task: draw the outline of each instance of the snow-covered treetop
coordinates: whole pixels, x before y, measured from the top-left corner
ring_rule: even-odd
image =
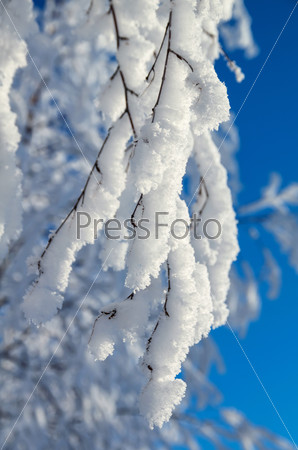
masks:
[[[15,444],[28,448],[43,435],[40,447],[52,445],[52,435],[40,431],[56,427],[55,445],[81,447],[83,442],[91,448],[118,447],[126,435],[126,448],[152,448],[157,439],[165,449],[177,434],[191,448],[196,448],[196,438],[193,432],[177,425],[183,416],[177,408],[169,428],[159,429],[171,416],[183,397],[195,397],[202,408],[218,400],[221,396],[208,379],[209,366],[220,359],[212,341],[206,339],[210,329],[225,324],[230,308],[234,325],[245,328],[258,312],[259,300],[253,272],[245,266],[246,281],[228,299],[230,267],[238,252],[236,223],[231,194],[213,132],[230,117],[226,86],[219,80],[214,68],[215,59],[223,56],[239,82],[244,75],[223,47],[232,48],[232,41],[252,54],[254,46],[249,27],[250,23],[242,2],[230,0],[139,1],[125,0],[81,0],[49,2],[39,18],[41,26],[37,28],[29,2],[3,2],[21,36],[26,39],[43,81],[32,64],[19,72],[15,89],[10,88],[17,69],[25,65],[26,47],[16,34],[8,15],[1,8],[0,21],[6,39],[1,42],[1,76],[5,78],[1,92],[0,124],[2,129],[0,148],[5,170],[1,215],[0,239],[3,277],[1,302],[4,346],[2,352],[4,372],[14,374],[5,380],[5,389],[16,403],[34,388],[40,367],[56,352],[61,361],[53,359],[15,433]],[[254,427],[238,412],[223,409],[221,421],[233,429],[232,435],[244,443]],[[127,240],[122,229],[119,239],[107,239],[103,223],[114,218],[122,224],[128,219],[134,238]],[[211,217],[218,221],[222,231],[216,239],[196,239],[196,220],[206,224]],[[195,425],[204,437],[216,444],[227,430],[196,418]],[[192,173],[194,201],[186,202],[182,194],[183,178],[190,164]],[[98,240],[92,227],[83,228],[79,239],[77,234],[78,212],[97,221]],[[16,412],[3,393],[5,429],[9,433],[9,420]],[[150,435],[140,418],[136,419],[135,390],[141,391],[139,409],[153,430]],[[26,325],[19,308],[20,300],[27,289],[22,308],[27,318],[36,324],[47,323],[37,330]],[[26,259],[35,279],[31,286],[24,274],[23,264]],[[293,200],[294,191],[281,191],[280,205]],[[150,236],[144,240],[140,219],[147,219]],[[156,212],[161,212],[159,230],[159,239],[154,238]],[[279,273],[269,252],[265,256],[272,273]],[[260,431],[249,438],[252,445],[262,441],[264,435]],[[182,235],[189,230],[183,240],[175,238],[169,226],[177,220],[174,233]],[[96,365],[85,351],[89,340],[89,347],[94,357],[104,362]],[[77,409],[82,412],[86,431],[80,427]],[[17,163],[23,171],[23,195],[20,194],[20,174]],[[127,438],[126,423],[136,432]],[[239,280],[233,271],[233,286],[239,285]],[[183,362],[185,382],[179,378]],[[248,301],[243,307],[239,299],[240,294]],[[83,301],[94,283],[94,293]],[[224,24],[233,16],[234,26]],[[27,375],[18,366],[22,361]],[[18,163],[15,153],[19,140]],[[225,39],[219,44],[219,31]],[[230,140],[231,153],[236,145]],[[106,358],[115,352],[115,359]],[[23,230],[20,234],[23,211]]]
[[[229,286],[229,269],[238,252],[235,216],[225,170],[221,164],[219,155],[210,133],[229,118],[229,104],[225,86],[219,80],[214,69],[214,61],[223,51],[218,42],[218,25],[231,17],[233,2],[185,1],[153,2],[143,0],[139,7],[133,7],[130,1],[111,0],[106,10],[103,2],[92,2],[86,13],[88,21],[102,24],[102,39],[114,41],[117,65],[98,104],[105,115],[108,131],[82,191],[70,212],[50,238],[37,264],[38,277],[26,295],[23,309],[27,317],[37,324],[48,321],[62,304],[72,266],[78,252],[85,244],[95,242],[92,228],[86,229],[79,240],[76,235],[77,212],[88,214],[99,222],[116,217],[123,221],[128,217],[136,233],[129,243],[123,238],[108,243],[101,256],[104,265],[115,270],[126,269],[126,285],[132,292],[123,303],[118,299],[101,312],[95,322],[89,346],[96,358],[104,359],[113,352],[118,337],[131,340],[142,339],[144,343],[143,367],[148,377],[148,383],[141,396],[141,410],[152,426],[161,424],[170,418],[174,406],[181,401],[185,391],[185,382],[176,378],[191,346],[208,334],[210,327],[225,324],[228,312],[225,302]],[[156,240],[153,227],[156,212],[165,212],[168,224],[181,219],[190,226],[189,207],[181,198],[182,181],[190,155],[195,156],[201,178],[198,188],[198,204],[202,195],[202,184],[207,195],[204,206],[195,205],[193,212],[198,212],[201,221],[215,216],[223,230],[217,240],[195,240],[193,231],[183,240],[173,238],[168,227],[164,226]],[[155,301],[161,306],[154,328],[148,338],[148,319]],[[136,223],[141,218],[146,219],[151,232],[147,239],[141,239],[141,230]],[[163,267],[167,274],[167,289],[163,291]],[[157,290],[151,281],[160,278],[160,286]]]

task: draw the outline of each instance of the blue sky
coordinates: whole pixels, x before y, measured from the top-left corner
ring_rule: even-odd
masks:
[[[297,114],[298,96],[297,82],[298,56],[297,48],[298,36],[298,7],[294,13],[278,42],[236,121],[240,136],[241,144],[238,160],[243,188],[239,196],[239,203],[244,204],[257,199],[261,188],[267,183],[270,172],[278,172],[282,175],[284,184],[298,180],[298,156],[297,152],[298,132]],[[297,409],[298,399],[298,282],[298,278],[293,269],[289,268],[286,257],[280,254],[275,244],[268,238],[267,243],[275,253],[283,272],[283,284],[279,298],[274,301],[265,300],[265,290],[261,289],[263,304],[260,319],[250,326],[247,336],[240,341],[243,347],[283,420],[296,442],[298,442]],[[223,392],[226,406],[235,406],[244,412],[250,420],[288,438],[286,431],[229,329],[221,328],[213,332],[213,336],[218,344],[226,364],[226,373],[222,375],[213,374],[212,378]],[[231,55],[240,65],[247,76],[242,84],[236,84],[232,76],[225,71],[221,71],[221,76],[227,83],[232,110],[237,112],[241,105],[295,4],[294,0],[247,0],[246,5],[253,19],[252,29],[256,41],[260,49],[259,55],[254,60],[245,60],[241,52],[236,52]],[[257,271],[259,267],[258,253],[251,243],[245,229],[239,229],[239,236],[241,249],[241,258],[248,259]]]

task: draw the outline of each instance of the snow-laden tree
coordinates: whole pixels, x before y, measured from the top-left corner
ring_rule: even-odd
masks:
[[[254,273],[247,262],[244,269],[245,281],[233,269],[228,300],[230,266],[238,251],[235,213],[226,172],[216,145],[224,129],[215,136],[214,131],[229,118],[229,105],[225,86],[218,78],[214,68],[215,59],[223,56],[239,82],[244,76],[219,42],[219,31],[227,48],[241,47],[251,56],[255,51],[248,15],[241,1],[172,1],[80,0],[48,2],[37,18],[38,28],[27,0],[21,12],[17,0],[2,3],[0,19],[6,39],[1,41],[1,72],[7,81],[1,85],[1,130],[1,157],[7,164],[1,221],[1,244],[5,249],[1,255],[1,410],[4,448],[66,448],[167,448],[176,442],[197,449],[201,436],[220,448],[232,441],[239,441],[245,449],[257,445],[291,448],[288,443],[248,422],[240,412],[220,408],[221,395],[208,379],[209,370],[215,363],[220,370],[222,362],[216,346],[208,335],[211,328],[224,324],[230,309],[230,319],[236,328],[243,330],[259,311],[259,301]],[[238,209],[243,221],[250,220],[255,212],[270,207],[274,210],[259,220],[272,234],[289,214],[286,203],[296,203],[296,185],[278,192],[276,177],[259,202]],[[236,169],[233,152],[238,145],[235,128],[221,147],[223,161],[233,176],[230,184],[237,195]],[[130,222],[133,239],[108,239],[100,228],[107,219]],[[216,239],[196,239],[196,223],[191,216],[203,222],[215,217],[221,225],[221,235]],[[189,231],[184,239],[173,238],[169,227],[159,227],[159,238],[155,239],[154,221],[156,212],[161,212],[161,224],[183,219]],[[86,213],[97,222],[98,239],[92,226],[82,229],[80,240],[77,236],[78,213]],[[264,249],[267,279],[279,270],[269,249]],[[194,190],[187,200],[182,191],[185,172]],[[30,54],[27,67],[18,72],[12,90],[11,84],[17,69],[25,65],[26,47],[20,37],[25,38]],[[142,239],[141,219],[149,219],[150,238]],[[197,412],[208,406],[216,408],[217,420]],[[23,311],[39,328],[27,323],[20,308],[25,293]],[[20,193],[20,168],[23,172],[22,197]],[[285,236],[282,248],[292,249]],[[24,268],[26,260],[32,275],[28,277]],[[18,167],[14,155],[19,140]],[[20,235],[21,211],[23,215],[23,231]],[[16,114],[20,139],[14,124]],[[271,286],[271,297],[278,287]],[[180,221],[174,231],[179,235]],[[233,16],[233,24],[225,23]]]
[[[225,302],[229,286],[229,269],[237,254],[236,223],[225,171],[210,133],[229,117],[229,105],[225,86],[219,80],[214,69],[214,61],[220,51],[217,28],[218,23],[231,17],[232,2],[214,5],[207,2],[165,2],[162,6],[157,2],[144,1],[134,10],[129,3],[110,0],[107,10],[105,2],[91,5],[87,13],[91,21],[105,22],[105,32],[109,40],[115,39],[117,66],[103,95],[102,105],[109,125],[108,131],[85,185],[73,207],[49,240],[37,263],[38,277],[26,296],[23,308],[27,318],[38,324],[49,320],[62,304],[72,265],[81,247],[94,241],[94,229],[87,226],[83,236],[77,237],[77,216],[84,213],[100,224],[117,216],[123,223],[127,217],[137,232],[131,242],[125,242],[125,237],[108,244],[101,257],[107,267],[126,270],[125,285],[132,291],[123,302],[118,299],[100,312],[94,324],[89,345],[96,358],[103,360],[114,351],[114,347],[119,338],[132,341],[142,338],[143,342],[142,364],[148,377],[148,382],[141,395],[140,408],[152,427],[168,421],[175,405],[179,404],[185,393],[185,382],[177,378],[190,347],[207,335],[212,325],[216,327],[225,323],[228,312]],[[222,234],[215,240],[194,240],[189,235],[183,239],[175,238],[164,222],[158,238],[156,234],[156,214],[165,215],[170,224],[183,221],[190,227],[190,217],[186,202],[181,199],[182,182],[187,162],[193,151],[202,178],[209,172],[210,184],[201,181],[208,196],[204,205],[195,205],[202,221],[215,216],[223,229]],[[149,338],[147,331],[156,302],[161,308]],[[142,217],[148,224],[149,235],[143,240],[138,222]],[[163,284],[163,265],[166,270],[167,284],[165,293]],[[154,278],[160,280],[159,286],[151,282]]]
[[[0,184],[1,192],[6,194],[1,196],[0,205],[0,261],[7,255],[8,246],[13,239],[20,234],[22,210],[21,201],[21,175],[20,171],[16,166],[16,159],[15,154],[20,139],[20,135],[15,125],[15,115],[11,110],[9,99],[9,95],[14,76],[17,70],[25,65],[26,61],[26,46],[25,42],[20,40],[2,8],[0,18],[1,34],[0,79],[1,90],[0,95],[1,102],[0,119],[0,147],[1,151]],[[32,22],[32,14],[29,1],[24,1],[17,14],[14,14],[14,7],[7,2],[7,14],[12,14],[16,25],[26,36],[27,32],[27,23]]]

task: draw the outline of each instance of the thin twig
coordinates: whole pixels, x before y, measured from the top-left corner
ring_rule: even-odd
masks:
[[[202,196],[203,192],[203,187],[204,189],[205,195],[205,199],[203,204],[199,212],[199,215],[203,215],[202,214],[205,208],[209,198],[209,193],[207,189],[206,183],[204,177],[201,177],[200,182],[200,187],[198,195],[201,196]]]
[[[155,77],[155,67],[156,65],[162,50],[166,37],[169,26],[169,21],[166,26],[164,35],[159,49],[157,54],[156,54],[154,63],[153,64],[146,77],[146,81],[148,81],[151,73],[153,72],[153,77],[150,82],[150,84],[151,84]]]
[[[88,343],[89,345],[94,334],[96,324],[99,319],[105,315],[110,317],[108,317],[109,320],[114,318],[117,314],[117,308],[114,308],[110,311],[100,311],[102,312],[98,315],[93,324],[92,330]],[[124,301],[131,300],[134,298],[135,292],[132,292],[131,294],[126,297]]]
[[[167,310],[167,304],[171,288],[170,273],[170,266],[168,260],[167,261],[167,269],[168,285],[163,310],[166,317],[170,317],[170,316]],[[146,348],[146,353],[148,353],[149,352],[153,337],[160,323],[161,317],[159,317],[152,332],[150,337],[148,338]],[[149,372],[153,372],[153,367],[149,364],[148,363],[147,368],[151,371]]]
[[[172,8],[170,11],[168,25],[168,38],[167,49],[164,67],[161,83],[157,99],[155,104],[152,110],[152,123],[154,122],[155,118],[156,109],[159,103],[162,91],[164,86],[167,68],[170,51],[171,39],[171,34],[172,14]]]
[[[189,63],[187,59],[182,56],[175,51],[171,49],[169,51],[176,56],[179,60],[183,61],[188,65],[192,72],[194,72],[193,66]]]
[[[143,194],[141,194],[137,203],[132,214],[130,219],[131,223],[135,229],[137,226],[135,222],[135,219],[134,219],[136,212],[138,208],[142,203],[143,198]]]
[[[168,299],[171,288],[170,273],[170,266],[168,260],[167,261],[167,270],[168,284],[168,288],[166,294],[164,306],[164,312],[167,317],[169,317],[169,314],[167,308]]]
[[[130,110],[129,105],[128,97],[128,93],[137,97],[139,95],[131,89],[127,87],[127,84],[122,70],[119,63],[118,66],[111,78],[111,82],[119,72],[122,82],[124,90],[125,96],[125,103],[126,105],[125,110],[122,114],[120,118],[124,115],[127,114],[130,122],[134,138],[135,140],[137,137],[136,131],[135,127]],[[121,40],[128,40],[128,38],[120,35],[118,23],[116,14],[114,6],[112,0],[110,0],[110,9],[109,11],[112,15],[115,31],[117,47],[117,50],[119,50]]]
[[[171,48],[172,28],[172,9],[170,10],[169,19],[166,28],[164,37],[156,59],[148,75],[150,74],[152,70],[154,71],[155,66],[157,59],[164,44],[165,39],[168,34],[167,48],[164,66],[160,87],[157,99],[155,104],[152,110],[152,124],[155,119],[156,109],[159,104],[163,89],[166,78],[166,74],[168,67],[169,56],[171,53],[177,57],[180,60],[184,62],[188,65],[192,72],[194,71],[193,67],[186,58],[179,54]]]

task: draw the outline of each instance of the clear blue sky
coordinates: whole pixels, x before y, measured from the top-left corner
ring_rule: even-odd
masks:
[[[244,187],[239,198],[241,205],[257,199],[261,188],[268,182],[269,173],[275,171],[281,174],[285,184],[298,180],[298,112],[298,91],[297,87],[298,75],[298,7],[297,7],[237,119],[236,124],[240,131],[241,147],[238,157],[241,180]],[[280,296],[275,302],[265,300],[265,290],[262,289],[263,306],[259,321],[252,324],[246,337],[241,343],[294,439],[298,446],[298,423],[297,416],[298,392],[298,277],[293,270],[288,267],[286,257],[275,252],[283,271],[283,283]],[[226,363],[226,374],[219,376],[213,375],[213,379],[224,393],[226,406],[235,406],[241,410],[255,423],[264,426],[281,435],[288,437],[287,433],[245,358],[231,332],[227,327],[212,332]],[[295,4],[294,0],[247,0],[246,5],[253,19],[252,29],[260,51],[258,57],[250,61],[245,60],[239,51],[231,54],[245,71],[246,79],[240,86],[235,83],[232,76],[225,71],[221,72],[228,87],[232,109],[237,112],[278,36]],[[244,229],[240,229],[241,256],[251,262],[258,271],[259,261],[257,252],[251,244]],[[278,249],[269,238],[268,243],[274,251]]]

